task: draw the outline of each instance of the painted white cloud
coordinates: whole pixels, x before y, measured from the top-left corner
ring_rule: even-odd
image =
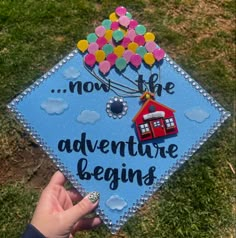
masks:
[[[65,78],[68,79],[72,79],[72,80],[77,78],[81,75],[80,74],[79,70],[73,67],[70,67],[63,72],[65,73],[63,73]]]
[[[113,195],[106,201],[106,205],[111,209],[114,210],[118,210],[120,211],[124,209],[124,207],[128,206],[127,205],[127,203],[124,199],[117,195]]]
[[[210,115],[209,113],[199,107],[195,107],[190,109],[186,111],[185,112],[185,116],[190,119],[190,120],[195,121],[199,123],[201,123],[207,119]]]
[[[49,98],[41,104],[41,108],[45,110],[48,114],[61,114],[70,106],[63,100],[65,99],[57,98]]]
[[[85,110],[81,112],[79,116],[78,114],[77,121],[84,124],[92,124],[96,123],[96,121],[100,119],[100,114],[99,114],[95,111]]]

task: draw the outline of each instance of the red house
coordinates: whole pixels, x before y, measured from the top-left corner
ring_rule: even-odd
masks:
[[[154,98],[152,93],[146,92],[141,96],[141,100],[145,101],[143,105],[139,111],[132,120],[135,124],[138,137],[140,141],[144,141],[158,138],[176,134],[178,133],[178,130],[174,114],[175,110],[172,109],[152,99]]]

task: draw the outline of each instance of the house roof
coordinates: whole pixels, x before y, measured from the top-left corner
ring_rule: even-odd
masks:
[[[149,103],[153,103],[152,104],[160,106],[166,109],[167,110],[174,112],[176,111],[171,108],[167,107],[167,106],[156,101],[152,99],[148,99],[143,105],[141,108],[132,120],[134,122],[135,122],[137,117],[139,116]]]
[[[154,93],[152,93],[148,91],[145,92],[141,95],[140,100],[144,101],[148,100],[148,96],[149,98],[150,99],[154,99],[155,98]]]

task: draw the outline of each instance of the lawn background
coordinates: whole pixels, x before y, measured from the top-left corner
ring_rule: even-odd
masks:
[[[48,0],[0,0],[0,177],[0,237],[19,237],[31,216],[44,183],[30,183],[41,179],[40,164],[35,164],[22,174],[23,166],[16,162],[26,150],[36,161],[38,156],[46,162],[50,171],[54,172],[54,168],[20,126],[6,110],[6,104],[74,49],[78,40],[83,39],[111,13],[118,5],[124,5],[132,13],[133,17],[146,26],[149,31],[155,33],[157,43],[212,95],[227,110],[231,112],[232,116],[197,153],[178,171],[171,178],[163,187],[122,229],[116,237],[168,237],[235,237],[235,170],[235,114],[235,1],[192,0],[148,0],[142,1],[128,0],[124,1]],[[107,228],[103,226],[94,231],[83,232],[77,237],[112,237]],[[15,174],[8,173],[10,166],[15,166]],[[45,178],[45,183],[49,181],[50,176]]]

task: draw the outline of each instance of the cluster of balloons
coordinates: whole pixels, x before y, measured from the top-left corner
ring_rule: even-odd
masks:
[[[136,20],[132,19],[132,15],[125,8],[121,6],[116,8],[115,12],[110,14],[109,19],[105,19],[100,26],[95,29],[95,33],[91,33],[88,35],[86,40],[80,40],[77,45],[78,49],[85,54],[84,61],[88,66],[92,67],[96,64],[99,64],[99,69],[103,74],[107,74],[114,65],[119,71],[123,71],[126,68],[127,64],[132,64],[135,68],[139,68],[143,60],[148,66],[152,67],[155,62],[159,62],[164,58],[165,54],[164,50],[158,47],[154,40],[155,40],[154,34],[146,31],[146,27],[139,24]]]

